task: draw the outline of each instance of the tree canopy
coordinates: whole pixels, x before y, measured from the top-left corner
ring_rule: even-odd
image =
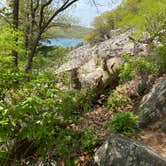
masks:
[[[142,32],[147,30],[147,24],[153,28],[157,28],[161,29],[163,25],[162,26],[164,18],[165,20],[166,10],[166,4],[164,0],[157,1],[155,0],[150,0],[152,1],[146,0],[124,0],[117,8],[111,11],[104,12],[103,14],[97,17],[91,25],[95,28],[86,36],[86,40],[94,42],[100,40],[100,38],[103,38],[103,35],[108,33],[111,29],[124,28],[134,27],[135,29],[135,37],[139,38]]]

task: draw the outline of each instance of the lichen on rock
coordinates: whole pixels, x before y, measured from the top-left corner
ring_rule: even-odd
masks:
[[[95,154],[94,159],[94,164],[98,165],[99,166],[165,166],[166,164],[166,160],[165,160],[146,147],[141,144],[126,137],[118,134],[112,134],[109,139],[107,139],[105,143],[99,148]]]

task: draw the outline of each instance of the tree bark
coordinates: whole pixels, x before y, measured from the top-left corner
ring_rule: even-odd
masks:
[[[70,85],[71,89],[80,90],[81,90],[81,82],[80,82],[78,74],[80,74],[78,72],[78,68],[71,70],[71,80]]]
[[[30,50],[28,54],[28,58],[27,65],[25,71],[26,73],[30,72],[31,68],[32,68],[32,64],[34,56],[35,55],[38,44],[41,38],[41,34],[40,32],[34,42],[32,41],[30,45]]]
[[[35,53],[35,48],[33,48],[28,55],[28,59],[27,64],[25,71],[27,73],[29,73],[32,67],[33,58]]]
[[[16,29],[18,29],[19,21],[19,0],[13,0],[13,25],[14,29],[18,30]],[[13,58],[13,62],[16,67],[18,66],[18,52],[15,50],[13,50],[12,53]],[[15,39],[14,39],[17,44],[18,39],[16,36]]]

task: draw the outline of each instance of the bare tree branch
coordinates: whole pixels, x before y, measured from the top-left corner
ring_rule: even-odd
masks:
[[[39,24],[39,28],[43,27],[42,26],[44,14],[44,10],[46,6],[47,7],[50,3],[51,4],[53,0],[51,0],[47,1],[47,2],[42,4],[40,11],[40,17],[39,21],[40,19]]]
[[[45,24],[43,27],[43,30],[47,27],[52,20],[60,13],[76,2],[80,0],[67,0],[65,1],[64,2],[64,3],[60,8],[55,11],[55,12]]]
[[[36,11],[37,10],[39,6],[39,1],[41,0],[37,0],[36,5],[34,9],[35,13]]]

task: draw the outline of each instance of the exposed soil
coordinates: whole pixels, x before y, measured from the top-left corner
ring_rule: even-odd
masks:
[[[110,110],[103,105],[99,106],[100,105],[96,106],[87,113],[84,115],[84,119],[79,127],[84,128],[92,128],[95,132],[101,142],[94,148],[93,152],[95,153],[95,152],[99,146],[103,143],[110,134],[109,123],[109,121],[111,117],[114,113],[124,111],[122,110],[127,110],[132,111],[136,113],[141,99],[143,97],[139,97],[135,99],[131,101],[131,103],[121,108],[117,108],[113,110]],[[160,130],[159,125],[162,120],[160,120],[152,125],[151,125],[147,128],[135,133],[134,136],[137,139],[153,151],[162,157],[166,159],[166,133]],[[87,154],[83,154],[79,159],[79,165],[81,166],[88,165],[87,163],[90,157],[92,157]]]
[[[166,159],[166,133],[160,130],[159,125],[163,120],[159,120],[159,121],[152,125],[151,125],[146,129],[145,129],[139,133],[140,139],[141,137],[141,142],[147,146],[159,155]]]

